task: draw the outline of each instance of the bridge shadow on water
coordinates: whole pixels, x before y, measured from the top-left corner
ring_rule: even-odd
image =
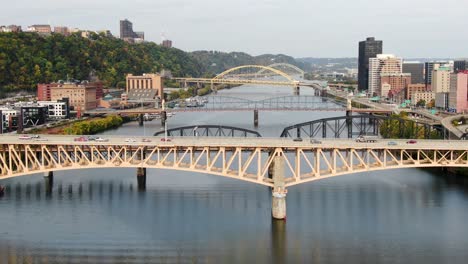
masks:
[[[189,187],[174,180],[163,182],[160,177],[149,176],[147,191],[138,191],[134,176],[99,178],[84,178],[79,181],[72,181],[70,176],[57,176],[51,189],[46,186],[41,175],[6,182],[6,192],[0,203],[3,218],[9,219],[8,215],[29,216],[31,221],[21,220],[17,224],[22,230],[11,230],[7,220],[0,220],[4,227],[0,233],[0,263],[203,263],[207,262],[224,263],[310,263],[314,261],[328,263],[370,263],[392,263],[396,260],[409,259],[411,263],[443,263],[444,257],[439,257],[423,262],[427,257],[412,255],[414,236],[431,237],[426,235],[404,234],[407,230],[438,219],[424,219],[435,213],[434,208],[444,207],[455,191],[468,198],[468,180],[446,175],[437,170],[429,171],[423,178],[413,175],[420,170],[393,170],[386,173],[371,173],[341,177],[293,187],[288,194],[288,221],[271,221],[271,204],[269,188],[220,178],[214,185],[204,183]],[[415,250],[429,250],[441,245],[435,241],[427,240],[420,243]],[[382,232],[389,232],[393,236],[378,237]],[[378,252],[389,254],[393,258],[383,258]],[[410,177],[409,181],[401,181],[402,175]],[[203,182],[203,177],[217,177],[197,175]],[[437,235],[444,232],[436,230]],[[448,249],[441,250],[450,253]]]

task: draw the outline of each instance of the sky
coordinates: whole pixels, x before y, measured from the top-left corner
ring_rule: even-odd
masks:
[[[394,54],[406,58],[455,58],[468,57],[468,1],[464,0],[231,0],[131,0],[0,0],[10,2],[2,5],[0,25],[19,24],[25,29],[28,25],[41,24],[61,25],[83,29],[95,30],[110,29],[114,35],[119,36],[119,20],[128,18],[133,24],[134,31],[144,31],[146,40],[160,43],[164,36],[173,41],[173,46],[186,51],[202,50],[241,51],[254,55],[267,54],[285,54],[296,57],[358,57],[358,42],[371,35],[384,42],[384,53]]]

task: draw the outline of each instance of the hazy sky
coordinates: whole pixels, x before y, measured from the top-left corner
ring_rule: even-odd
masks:
[[[160,42],[163,34],[173,41],[175,47],[188,51],[199,50],[241,51],[256,55],[267,53],[282,53],[297,57],[357,57],[358,42],[368,36],[373,36],[384,41],[384,52],[406,57],[468,57],[468,0],[255,0],[164,0],[24,0],[7,1],[3,4],[0,24],[19,24],[23,26],[47,23],[94,30],[110,29],[114,35],[119,36],[119,20],[127,18],[134,23],[134,31],[144,31],[147,40]]]

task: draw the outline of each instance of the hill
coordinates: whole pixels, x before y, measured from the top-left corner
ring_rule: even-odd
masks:
[[[83,38],[77,34],[66,36],[54,34],[46,38],[34,33],[0,33],[0,86],[3,92],[19,89],[34,89],[37,83],[56,81],[68,77],[81,80],[89,78],[90,74],[95,75],[107,85],[114,87],[124,87],[126,73],[139,74],[150,72],[158,72],[164,69],[171,70],[175,76],[201,76],[202,68],[196,60],[183,51],[173,48],[166,48],[151,42],[136,44],[130,44],[116,38],[94,34],[89,39]]]

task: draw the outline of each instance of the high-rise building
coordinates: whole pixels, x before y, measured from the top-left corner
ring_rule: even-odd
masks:
[[[68,36],[70,33],[68,29],[68,27],[62,26],[55,26],[54,28],[54,32],[55,34],[59,34],[63,35]]]
[[[170,48],[172,47],[172,41],[170,40],[163,40],[162,45],[163,47]]]
[[[376,41],[374,37],[369,37],[364,41],[359,42],[359,47],[358,70],[358,88],[361,90],[369,90],[369,58],[375,58],[378,54],[382,54],[383,42],[377,39]]]
[[[425,92],[426,90],[425,84],[421,84],[420,83],[416,84],[409,84],[407,88],[406,97],[406,99],[411,100],[414,96],[416,93]]]
[[[411,75],[411,83],[424,83],[424,63],[416,62],[404,62],[403,65],[403,73],[410,73]]]
[[[449,92],[450,88],[451,69],[449,67],[443,66],[439,66],[438,68],[433,70],[432,75],[431,90],[436,93],[442,93]]]
[[[378,54],[376,58],[369,58],[369,76],[368,93],[373,96],[375,95],[387,97],[388,94],[383,94],[381,90],[381,75],[388,74],[402,74],[402,59],[390,54]]]
[[[444,61],[435,61],[431,62],[427,62],[426,61],[424,70],[425,76],[425,80],[426,88],[430,90],[431,89],[432,81],[432,74],[434,69],[438,69],[441,66],[446,66],[450,65],[450,62]]]
[[[455,112],[460,113],[468,111],[468,71],[461,71],[451,75],[450,85],[449,98],[449,109]]]
[[[133,31],[133,23],[126,19],[124,20],[120,20],[120,38],[122,39],[129,38],[133,38],[135,37],[135,33]]]
[[[464,59],[466,60],[458,60],[454,62],[454,72],[457,73],[461,71],[465,71],[468,70],[468,59]]]

